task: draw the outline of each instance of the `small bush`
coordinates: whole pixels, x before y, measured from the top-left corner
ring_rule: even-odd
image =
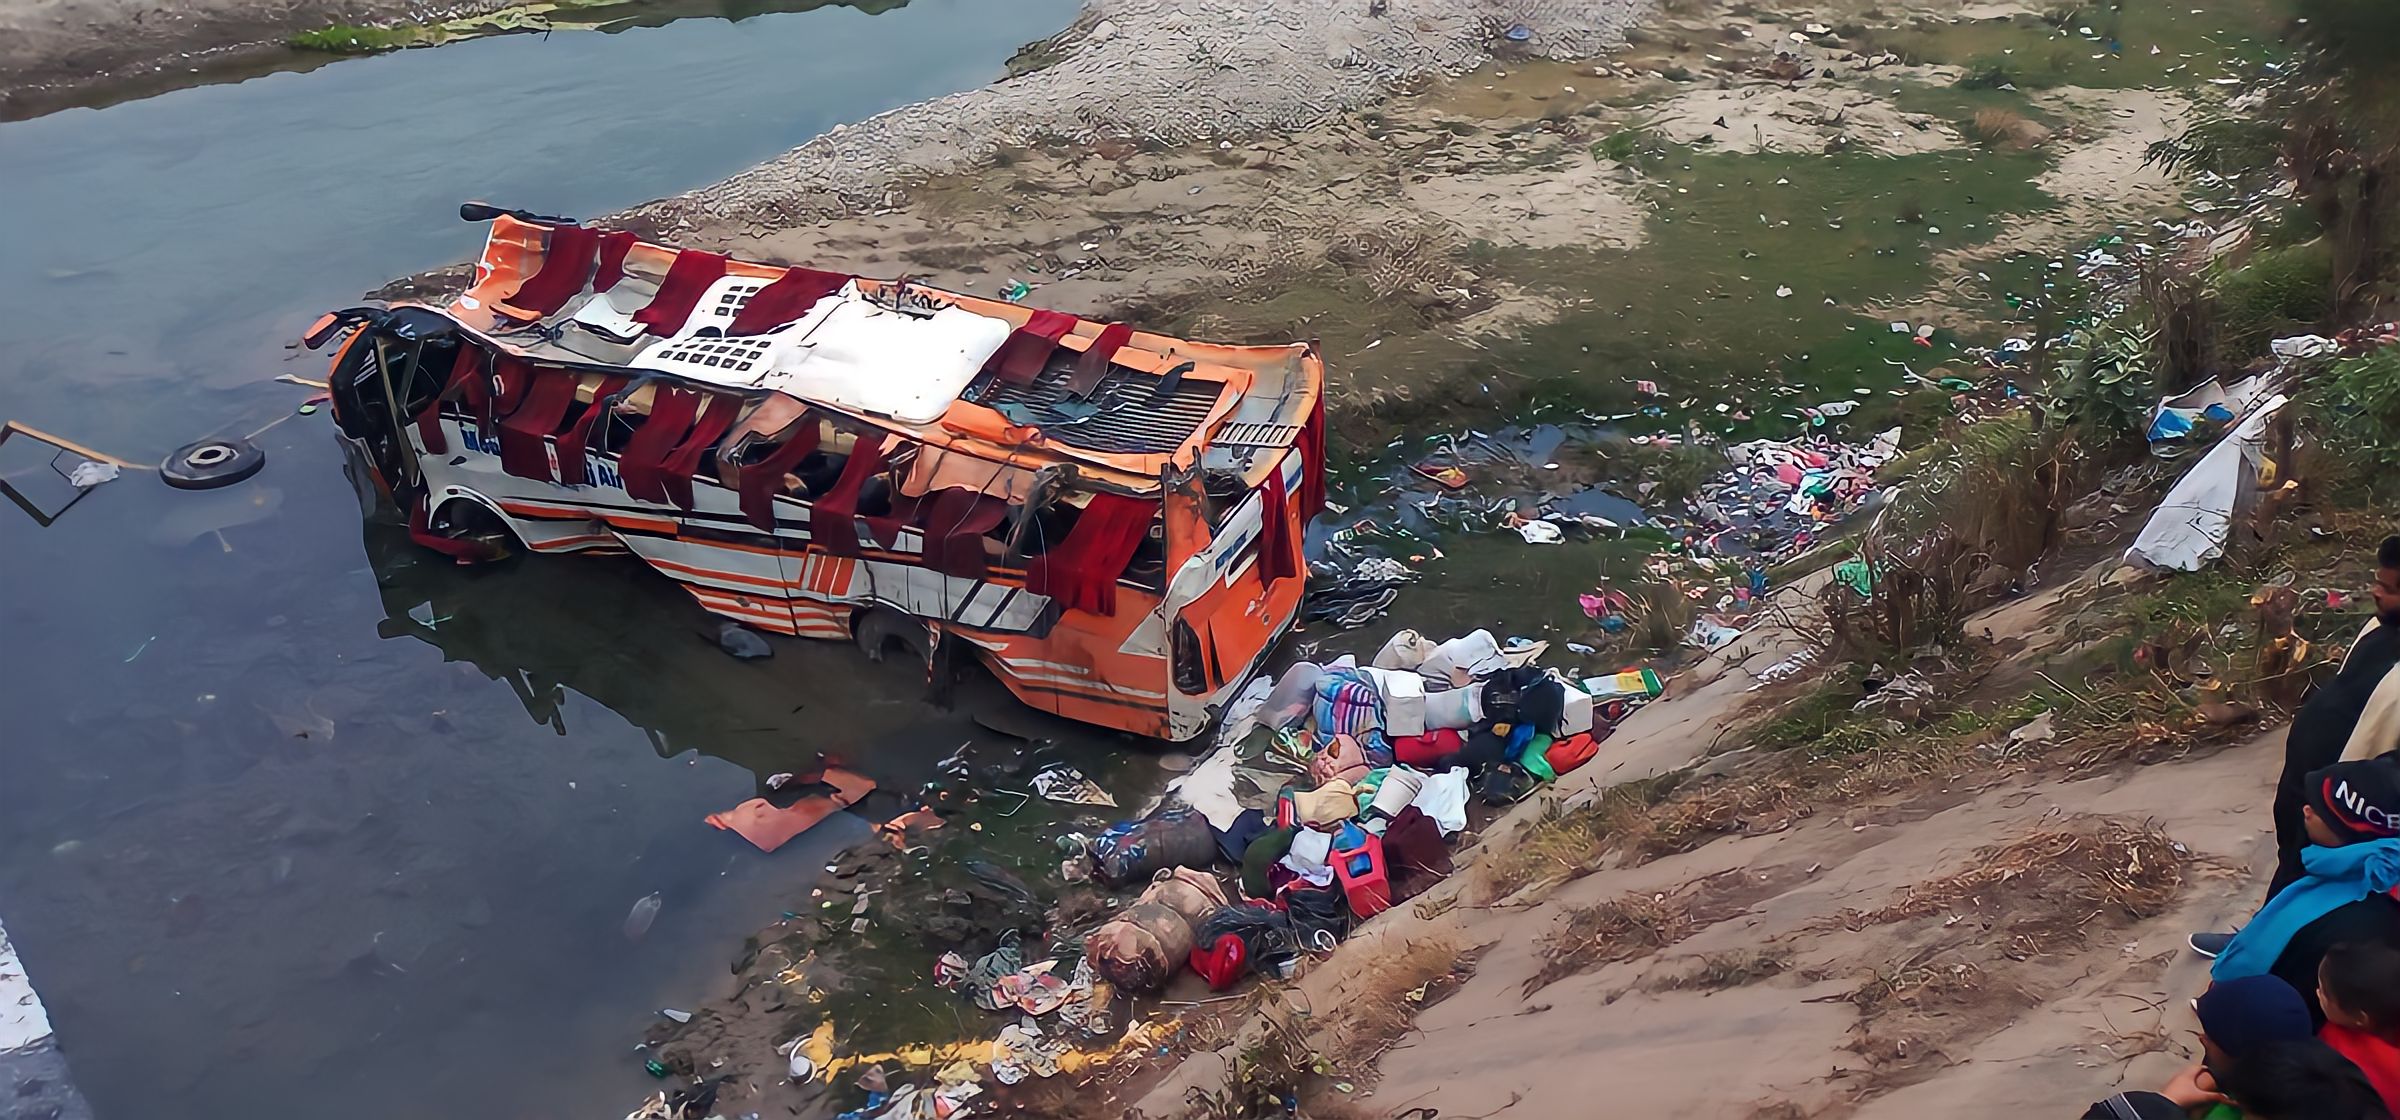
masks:
[[[2053,55],[2045,70],[2028,70],[2007,55],[1982,55],[1972,59],[1965,65],[1963,74],[1954,84],[1960,89],[1998,89],[2002,88],[2033,89],[2048,88],[2060,84],[2064,77],[2065,56]]]
[[[1592,145],[1592,153],[1597,158],[1620,162],[1629,162],[1638,154],[1644,139],[1643,133],[1638,128],[1626,128],[1604,137]]]
[[[2370,492],[2388,493],[2392,488],[2388,482],[2400,468],[2400,348],[2388,348],[2337,362],[2314,400],[2314,424],[2324,435],[2329,460],[2342,465],[2355,481],[2365,482]]]
[[[1977,110],[1969,129],[1983,143],[1990,146],[2026,149],[2037,146],[2048,138],[2048,130],[2019,113],[2006,108],[1994,106]]]
[[[2237,367],[2262,354],[2273,337],[2300,332],[2320,322],[2331,310],[2331,257],[2322,241],[2258,252],[2245,266],[2222,277],[2216,286],[2221,312],[2221,354],[2226,364]]]

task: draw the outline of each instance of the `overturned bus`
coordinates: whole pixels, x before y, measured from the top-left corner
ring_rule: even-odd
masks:
[[[1312,345],[1241,347],[1201,344],[898,281],[742,262],[563,221],[469,206],[461,214],[492,221],[471,287],[446,306],[358,307],[324,316],[307,335],[312,349],[338,342],[330,372],[335,421],[354,464],[406,517],[415,542],[468,563],[516,551],[629,553],[679,584],[707,610],[764,631],[909,649],[939,683],[971,656],[1032,707],[1170,742],[1197,736],[1295,620],[1305,584],[1302,531],[1323,501],[1323,364]]]

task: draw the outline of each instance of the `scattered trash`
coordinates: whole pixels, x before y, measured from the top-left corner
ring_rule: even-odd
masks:
[[[741,660],[765,659],[773,656],[773,649],[761,636],[738,623],[729,621],[721,624],[717,636],[717,644],[727,653]]]
[[[796,836],[868,795],[877,785],[867,777],[839,768],[826,768],[815,782],[829,788],[823,792],[810,794],[783,808],[763,798],[753,798],[722,812],[709,814],[704,821],[717,829],[734,831],[761,851],[771,853]],[[769,779],[770,789],[783,789]]]
[[[659,893],[653,892],[634,903],[623,923],[623,933],[628,940],[639,942],[645,937],[655,921],[663,905],[663,899]]]
[[[1517,526],[1517,530],[1527,544],[1557,544],[1562,542],[1564,538],[1563,530],[1556,524],[1545,520],[1535,520],[1525,522]]]
[[[2054,712],[2044,711],[2033,719],[2009,732],[2006,741],[2013,746],[2017,745],[2045,743],[2053,741],[2056,735],[2054,723]]]
[[[80,490],[87,490],[120,477],[121,470],[116,464],[97,460],[87,460],[76,465],[68,476],[68,483]]]
[[[1068,804],[1115,807],[1117,803],[1116,799],[1075,768],[1061,766],[1046,769],[1034,775],[1031,784],[1036,794],[1050,801]]]
[[[4,477],[0,475],[0,493],[26,512],[42,527],[48,527],[98,485],[114,479],[125,469],[149,469],[13,421],[0,422],[0,445],[17,436],[48,445],[55,450],[48,466],[74,489],[74,496],[54,510],[43,510]],[[77,460],[72,467],[62,467],[62,461],[71,455]]]
[[[2246,477],[2255,479],[2268,424],[2289,399],[2279,392],[2262,403],[2175,483],[2125,553],[2125,562],[2181,571],[2196,571],[2222,556],[2235,502]]]

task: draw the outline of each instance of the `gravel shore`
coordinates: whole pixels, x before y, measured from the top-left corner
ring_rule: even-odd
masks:
[[[1002,148],[1046,138],[1122,138],[1170,143],[1307,128],[1383,96],[1394,84],[1414,77],[1471,70],[1499,54],[1559,58],[1589,57],[1622,43],[1624,30],[1650,9],[1649,0],[1391,0],[1379,9],[1369,0],[1091,0],[1074,25],[1044,46],[1056,61],[1044,69],[985,88],[905,107],[841,128],[725,182],[651,205],[644,215],[685,230],[730,221],[778,224],[875,208],[893,182],[971,169]]]

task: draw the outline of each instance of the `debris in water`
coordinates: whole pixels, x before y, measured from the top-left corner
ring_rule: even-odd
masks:
[[[769,658],[774,652],[762,637],[735,622],[726,622],[720,628],[716,641],[724,651],[738,659],[749,660]]]
[[[634,903],[623,924],[623,932],[628,940],[638,942],[644,938],[652,926],[663,904],[660,893],[653,892]]]
[[[1113,807],[1117,805],[1116,799],[1079,771],[1070,767],[1055,767],[1036,774],[1031,783],[1035,792],[1046,799],[1061,803]]]
[[[690,1022],[693,1016],[691,1012],[671,1008],[661,1009],[661,1015],[679,1024]]]

